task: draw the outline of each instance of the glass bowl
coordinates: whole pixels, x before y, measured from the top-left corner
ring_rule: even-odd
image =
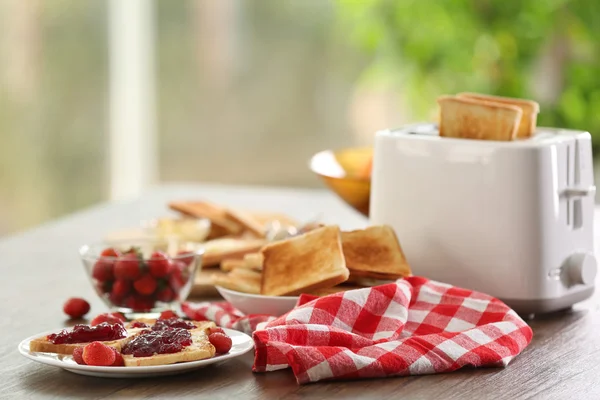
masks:
[[[201,268],[203,247],[197,243],[174,240],[145,239],[107,242],[83,246],[79,251],[86,272],[95,291],[111,310],[122,312],[131,318],[150,317],[168,309],[178,308],[189,294],[197,271]]]
[[[328,187],[331,190],[349,205],[359,212],[368,217],[369,213],[370,192],[371,186],[371,166],[373,154],[373,149],[370,147],[363,147],[359,148],[350,148],[338,150],[328,150],[322,151],[314,155],[310,161],[310,169],[321,178]]]

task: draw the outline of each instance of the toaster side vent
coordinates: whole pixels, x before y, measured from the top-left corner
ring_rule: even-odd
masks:
[[[576,141],[574,147],[574,155],[573,160],[574,164],[573,168],[574,180],[574,186],[581,186],[581,159],[579,141]],[[583,224],[582,209],[582,198],[578,198],[574,200],[573,209],[573,229],[577,229],[581,228]]]

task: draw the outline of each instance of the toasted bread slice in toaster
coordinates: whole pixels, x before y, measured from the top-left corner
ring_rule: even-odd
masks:
[[[535,132],[537,121],[537,116],[540,110],[539,103],[531,100],[505,97],[465,92],[457,94],[457,97],[462,98],[467,98],[496,103],[511,105],[519,107],[522,111],[522,114],[519,126],[517,132],[517,138],[526,138],[531,136]]]
[[[173,364],[183,362],[195,361],[214,357],[216,353],[214,346],[208,341],[208,329],[216,326],[214,322],[206,321],[190,321],[198,327],[190,330],[192,340],[192,344],[186,347],[180,352],[168,354],[157,354],[146,357],[135,357],[130,354],[122,354],[125,367],[141,366],[148,366]]]
[[[213,274],[211,278],[214,285],[223,287],[227,289],[250,294],[259,294],[261,286],[261,274],[262,273],[245,268],[236,268],[226,275],[218,274]]]
[[[266,245],[261,252],[264,258],[261,288],[261,295],[293,295],[324,288],[332,287],[347,280],[350,273],[346,267],[341,244],[339,227],[333,225],[316,229],[298,236]]]
[[[372,226],[365,229],[341,233],[342,245],[346,265],[350,272],[351,280],[355,277],[360,277],[376,279],[397,279],[411,275],[411,270],[407,262],[395,233],[391,227],[384,225],[382,226]]]
[[[442,96],[437,99],[440,109],[440,117],[439,134],[444,137],[504,141],[510,141],[515,139],[523,112],[518,106],[503,104],[468,98],[452,96]]]

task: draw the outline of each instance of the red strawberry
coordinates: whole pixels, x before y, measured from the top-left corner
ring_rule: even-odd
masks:
[[[133,280],[137,279],[141,275],[140,266],[140,261],[136,253],[128,253],[119,257],[116,262],[114,269],[114,274],[117,279],[126,279]]]
[[[92,272],[92,277],[97,280],[101,282],[105,282],[113,279],[114,275],[113,269],[114,267],[114,262],[110,260],[103,259],[101,258],[94,264]]]
[[[184,278],[182,273],[186,268],[184,263],[180,261],[174,261],[171,273],[169,277],[169,284],[175,293],[179,293],[179,292],[186,282]]]
[[[111,257],[116,258],[120,256],[121,254],[117,249],[111,248],[106,248],[108,249],[104,249],[101,253],[101,257]]]
[[[90,307],[89,303],[85,300],[80,298],[69,298],[65,303],[63,307],[63,311],[72,318],[76,319],[82,317],[90,311]]]
[[[73,355],[73,360],[78,364],[82,365],[86,365],[85,361],[83,359],[83,352],[84,348],[82,347],[76,347],[73,351],[72,357]]]
[[[118,306],[122,306],[124,303],[124,297],[120,296],[115,296],[113,293],[109,293],[108,298],[110,302],[114,305]]]
[[[174,311],[170,310],[166,310],[161,313],[158,319],[164,320],[166,319],[175,318],[179,318],[179,317]]]
[[[125,306],[135,311],[148,311],[154,307],[154,300],[148,297],[140,296],[136,295],[132,295],[125,300]]]
[[[117,318],[123,322],[126,322],[127,320],[123,313],[119,312],[111,312],[113,313],[108,313],[116,318]]]
[[[213,333],[220,333],[225,334],[225,333],[222,328],[218,327],[212,327],[210,328],[208,333],[209,335]]]
[[[124,360],[121,353],[115,349],[113,348],[112,348],[114,352],[115,356],[115,360],[113,364],[110,365],[112,366],[124,366]]]
[[[112,365],[115,361],[115,351],[110,347],[100,342],[96,341],[89,344],[84,347],[82,356],[83,360],[87,365],[104,366],[108,366]]]
[[[90,324],[91,326],[95,326],[101,323],[118,324],[124,325],[124,321],[119,317],[114,314],[120,314],[118,313],[102,313],[104,314],[100,314],[93,319]]]
[[[146,274],[140,278],[135,281],[133,285],[135,289],[139,294],[146,295],[150,295],[156,290],[157,286],[157,282],[155,278],[150,274]]]
[[[152,254],[150,259],[147,262],[149,270],[151,275],[158,278],[166,276],[168,274],[170,267],[170,263],[168,258],[166,254],[160,251],[157,251]]]
[[[131,290],[131,282],[126,280],[119,279],[114,282],[111,293],[117,298],[124,298]]]
[[[156,297],[157,300],[163,302],[171,302],[174,298],[175,296],[173,290],[169,287],[165,287],[165,288],[157,292]]]
[[[223,333],[217,333],[212,333],[208,336],[209,342],[215,347],[216,353],[223,354],[228,353],[232,346],[232,341],[230,337],[229,337]]]
[[[178,254],[178,259],[182,262],[183,262],[186,267],[191,265],[195,259],[195,255],[189,251],[179,251]],[[184,256],[186,257],[181,257]]]

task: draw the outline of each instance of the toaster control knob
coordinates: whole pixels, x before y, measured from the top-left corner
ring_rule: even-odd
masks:
[[[567,273],[570,280],[573,284],[578,284],[589,285],[593,284],[597,273],[597,263],[593,254],[589,253],[575,253],[568,258],[566,268],[567,266]]]

